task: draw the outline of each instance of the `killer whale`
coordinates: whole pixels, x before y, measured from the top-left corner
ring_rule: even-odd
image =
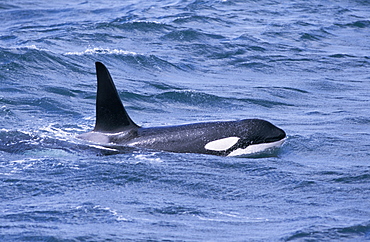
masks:
[[[267,149],[280,146],[284,141],[286,137],[286,132],[267,121],[259,119],[246,119],[235,121],[224,121],[199,123],[160,127],[145,128],[138,125],[130,118],[124,107],[118,94],[108,69],[100,62],[96,62],[97,86],[95,128],[90,132],[82,134],[78,137],[107,147],[115,147],[119,146],[132,147],[182,153],[197,153],[224,156],[235,156],[260,152]]]

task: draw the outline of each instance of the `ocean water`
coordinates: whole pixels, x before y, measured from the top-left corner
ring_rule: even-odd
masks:
[[[370,241],[370,4],[368,0],[338,1],[209,0],[145,1],[49,1],[5,0],[0,3],[0,175],[0,241],[328,241]],[[134,121],[145,127],[220,120],[235,120],[247,118],[263,118],[287,131],[288,139],[277,153],[252,157],[223,157],[195,154],[180,154],[142,150],[130,150],[120,153],[109,152],[77,139],[77,135],[91,130],[94,126],[96,85],[94,61],[103,61],[111,73],[123,102]]]

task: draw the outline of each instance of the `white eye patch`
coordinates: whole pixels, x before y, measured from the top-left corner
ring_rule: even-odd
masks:
[[[225,138],[212,141],[206,144],[204,148],[208,150],[219,151],[225,151],[230,148],[237,143],[240,138],[238,137],[229,137]]]

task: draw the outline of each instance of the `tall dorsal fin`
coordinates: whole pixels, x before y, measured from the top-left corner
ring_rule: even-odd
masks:
[[[128,128],[139,128],[131,119],[128,115],[121,101],[108,69],[100,62],[95,62],[96,68],[98,87],[97,86],[96,109],[96,121],[94,131],[98,132],[102,132],[113,133],[122,131]]]

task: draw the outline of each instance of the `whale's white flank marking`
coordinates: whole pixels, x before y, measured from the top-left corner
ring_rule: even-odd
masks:
[[[225,138],[212,141],[206,144],[204,148],[208,150],[219,151],[225,151],[230,148],[237,143],[240,138],[238,137],[229,137]]]
[[[262,152],[268,149],[273,148],[277,148],[281,146],[284,143],[285,139],[280,140],[275,142],[250,145],[244,149],[240,148],[239,148],[231,152],[228,156],[235,156],[251,154]]]

